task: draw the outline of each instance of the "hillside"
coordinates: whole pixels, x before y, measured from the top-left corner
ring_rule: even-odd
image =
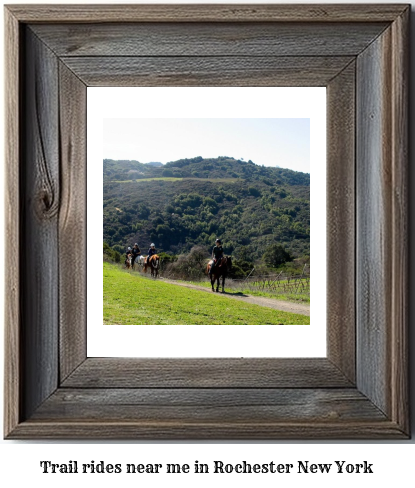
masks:
[[[310,175],[281,168],[270,168],[227,157],[208,159],[197,157],[168,163],[162,166],[156,166],[133,161],[104,160],[104,241],[121,252],[135,241],[145,251],[152,241],[158,250],[176,254],[189,251],[194,245],[200,245],[210,250],[217,236],[222,238],[226,252],[254,259],[260,258],[269,246],[276,243],[281,244],[295,257],[309,255],[310,199]]]
[[[300,185],[309,186],[311,175],[282,168],[275,168],[256,165],[251,161],[247,162],[224,156],[213,159],[204,159],[199,156],[194,158],[169,162],[164,165],[160,163],[141,163],[137,161],[104,159],[104,181],[124,181],[134,179],[157,177],[166,177],[187,178],[191,177],[202,178],[239,178],[257,181],[263,181],[269,185]]]

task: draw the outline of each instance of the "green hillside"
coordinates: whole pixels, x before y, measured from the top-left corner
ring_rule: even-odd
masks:
[[[104,241],[120,252],[136,241],[145,252],[152,241],[158,250],[173,254],[187,253],[196,245],[203,246],[209,253],[217,237],[221,237],[226,253],[254,260],[261,258],[269,247],[279,243],[295,258],[309,255],[310,205],[310,175],[285,169],[259,166],[253,163],[226,157],[207,159],[197,157],[168,163],[162,166],[143,164],[136,161],[120,161],[104,160]]]
[[[144,324],[155,325],[162,324],[175,325],[179,324],[196,325],[231,324],[235,325],[242,324],[256,325],[277,324],[310,324],[310,317],[291,313],[277,311],[269,308],[242,302],[220,295],[186,288],[152,279],[137,273],[131,273],[116,266],[108,263],[104,263],[104,324],[129,324],[140,325]]]

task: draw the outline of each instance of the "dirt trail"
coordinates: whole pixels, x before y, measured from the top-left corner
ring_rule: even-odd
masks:
[[[226,292],[224,293],[219,293],[221,296],[225,296],[229,298],[270,308],[281,311],[293,313],[310,316],[310,308],[309,304],[303,304],[273,299],[271,298],[255,296],[233,292]],[[211,288],[185,283],[167,279],[160,278],[165,282],[210,293],[212,294]]]

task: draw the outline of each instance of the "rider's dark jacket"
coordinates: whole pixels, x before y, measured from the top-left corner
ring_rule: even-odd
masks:
[[[222,246],[217,246],[215,245],[212,251],[212,257],[217,260],[223,257],[224,251]]]
[[[148,257],[150,257],[155,254],[156,254],[156,250],[151,248],[151,246],[148,251]]]
[[[141,252],[139,248],[137,247],[138,248],[133,247],[131,252],[134,258],[134,259],[141,254]]]

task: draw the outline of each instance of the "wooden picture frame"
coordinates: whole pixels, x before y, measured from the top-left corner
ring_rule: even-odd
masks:
[[[408,5],[256,5],[6,5],[6,160],[7,180],[6,203],[7,263],[5,415],[4,434],[7,439],[339,439],[404,439],[409,437],[407,330],[408,268],[407,222],[408,74]],[[86,357],[86,230],[86,123],[86,87],[99,86],[327,86],[327,159],[327,267],[327,359],[115,359]]]

